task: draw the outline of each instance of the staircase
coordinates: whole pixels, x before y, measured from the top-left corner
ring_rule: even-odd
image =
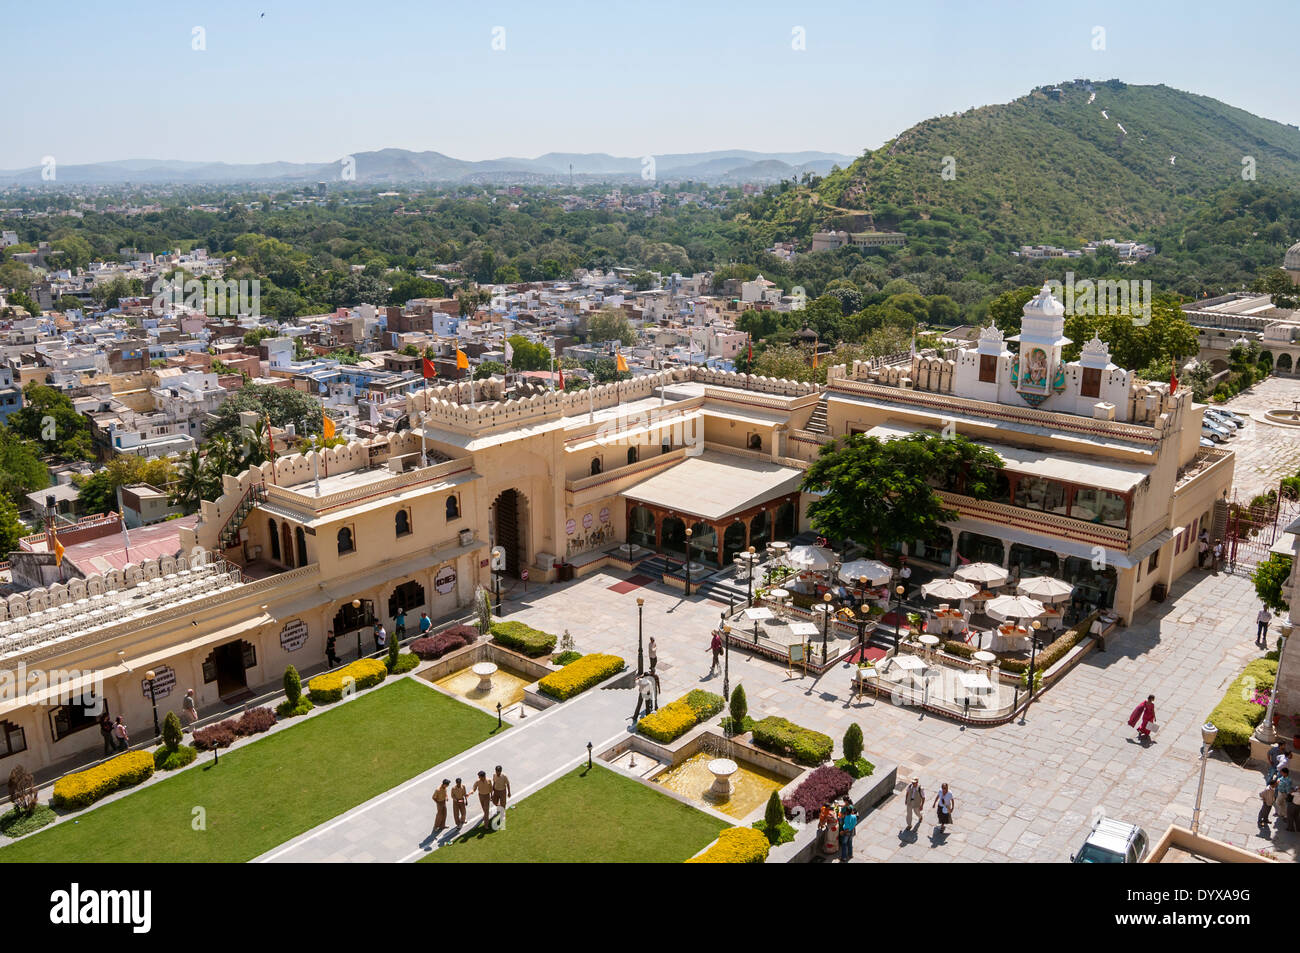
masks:
[[[260,502],[265,499],[266,494],[264,484],[260,483],[253,483],[247,490],[218,534],[219,544],[222,550],[230,548],[239,542],[239,531],[249,512]]]
[[[812,414],[808,423],[804,429],[809,432],[821,435],[827,434],[827,396],[823,394],[820,398]]]

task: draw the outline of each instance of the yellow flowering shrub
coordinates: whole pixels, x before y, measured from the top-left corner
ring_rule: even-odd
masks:
[[[721,696],[697,689],[642,718],[637,725],[638,731],[661,743],[671,742],[699,723],[712,717],[722,710],[724,702]]]
[[[706,850],[695,857],[688,859],[685,863],[762,863],[766,860],[770,845],[768,838],[762,831],[752,827],[731,827],[721,831],[716,842]]]
[[[623,670],[625,663],[624,659],[613,655],[596,653],[583,656],[560,670],[549,674],[539,680],[538,687],[541,692],[562,702],[574,696]]]
[[[53,806],[59,808],[77,808],[84,807],[121,788],[136,784],[151,776],[155,769],[154,755],[144,751],[129,751],[92,768],[62,777],[55,782],[52,800]]]
[[[378,659],[360,659],[342,668],[320,674],[308,681],[308,693],[313,704],[324,704],[342,700],[345,686],[350,678],[354,683],[353,690],[359,690],[377,685],[385,679],[388,673],[385,663]]]

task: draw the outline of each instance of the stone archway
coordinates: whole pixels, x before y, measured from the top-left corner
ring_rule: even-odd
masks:
[[[1275,367],[1278,373],[1288,374],[1293,372],[1293,360],[1290,354],[1285,352],[1278,355]]]
[[[490,515],[492,543],[505,549],[506,565],[505,573],[519,579],[521,570],[528,567],[528,500],[518,489],[508,488],[500,493],[492,503]]]

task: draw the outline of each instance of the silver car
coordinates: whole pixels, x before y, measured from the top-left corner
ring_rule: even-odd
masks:
[[[1071,856],[1071,863],[1142,863],[1149,851],[1149,839],[1145,831],[1135,825],[1109,818],[1101,818],[1092,827],[1081,849]]]

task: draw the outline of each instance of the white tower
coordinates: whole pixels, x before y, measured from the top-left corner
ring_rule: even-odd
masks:
[[[1011,374],[1013,387],[1026,402],[1036,407],[1054,393],[1060,393],[1065,387],[1065,373],[1061,358],[1062,347],[1072,342],[1064,336],[1064,306],[1053,296],[1046,282],[1041,291],[1024,306],[1021,333],[1008,339],[1019,342],[1019,354],[1012,364]]]

